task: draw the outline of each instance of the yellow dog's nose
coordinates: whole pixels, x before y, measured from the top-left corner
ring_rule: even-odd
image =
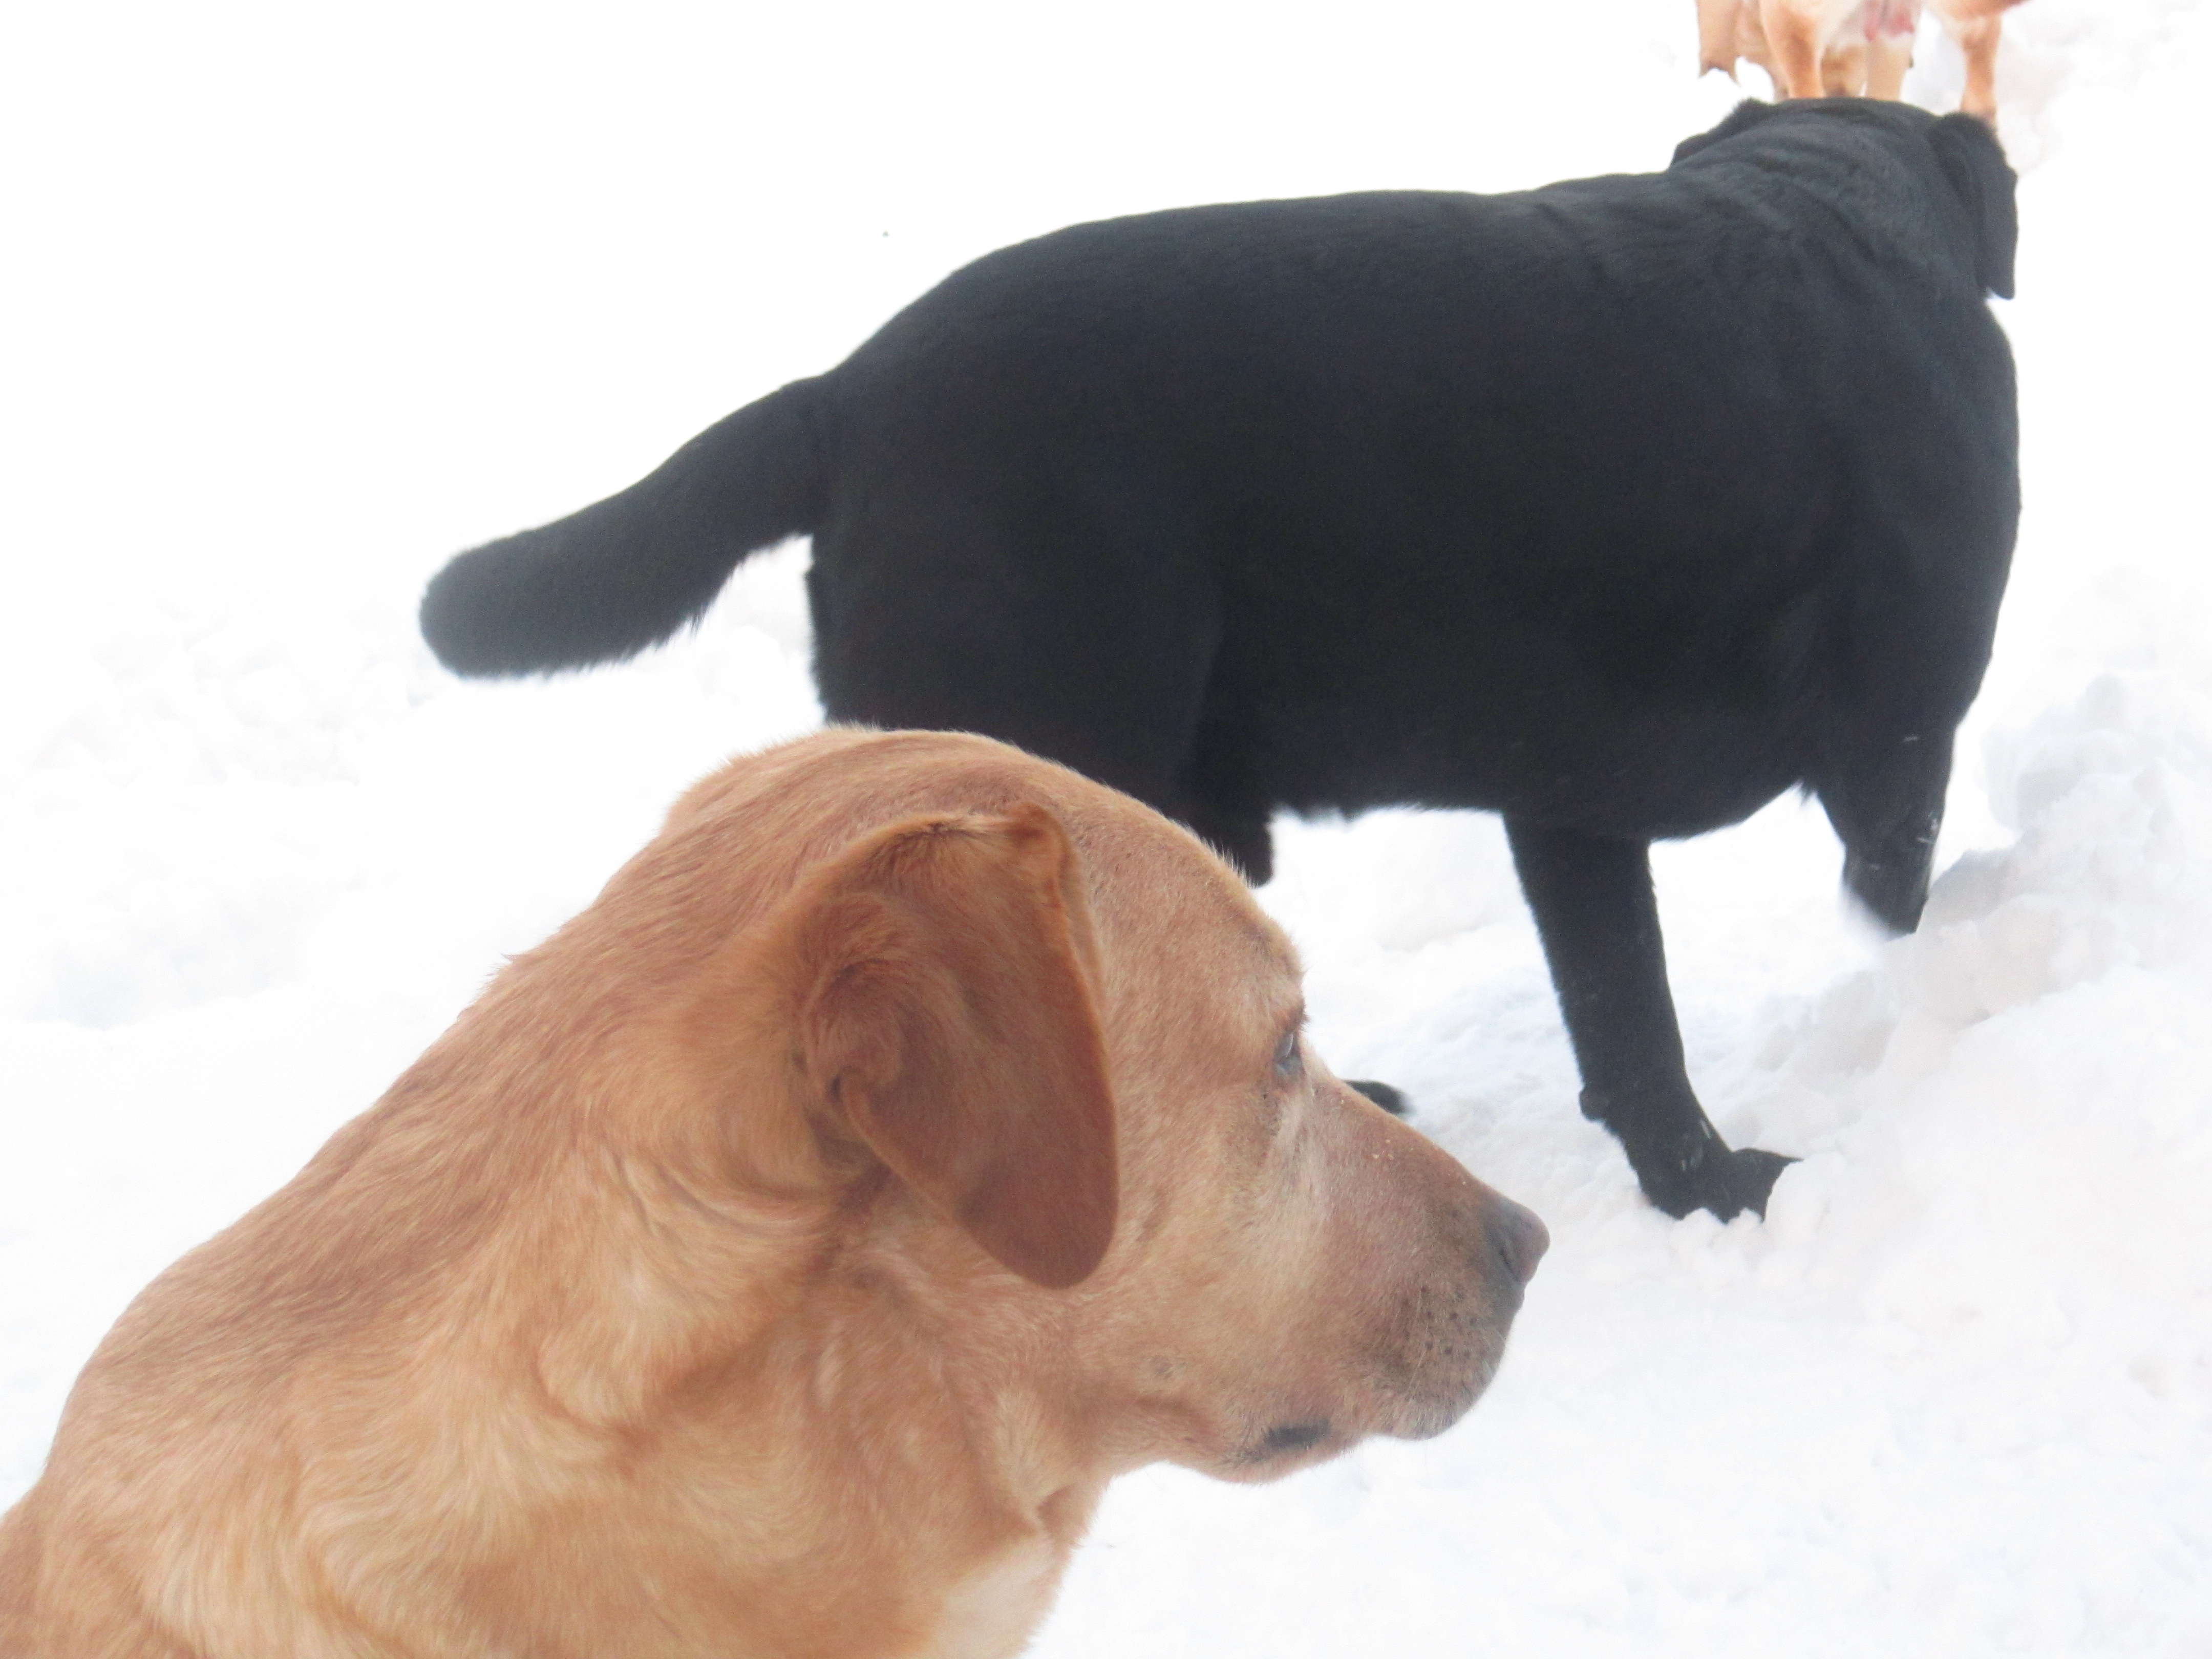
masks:
[[[1519,1285],[1528,1284],[1550,1243],[1547,1227],[1534,1213],[1521,1205],[1501,1198],[1488,1222],[1487,1233],[1492,1247]]]

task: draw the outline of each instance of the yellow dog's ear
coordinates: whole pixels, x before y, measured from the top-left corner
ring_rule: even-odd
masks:
[[[1006,1267],[1044,1287],[1069,1287],[1093,1272],[1110,1243],[1119,1204],[1115,1115],[1091,975],[1095,955],[1075,852],[1059,822],[1041,807],[1024,804],[1000,816],[935,816],[907,820],[869,835],[802,883],[784,945],[796,954],[797,1031],[809,1094],[908,1185]]]

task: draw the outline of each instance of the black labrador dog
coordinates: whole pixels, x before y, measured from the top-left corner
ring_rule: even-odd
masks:
[[[787,386],[709,428],[640,483],[562,520],[458,556],[428,588],[422,627],[441,659],[463,674],[513,674],[624,658],[698,617],[747,553],[811,531],[817,680],[835,720],[981,732],[1064,762],[1183,820],[1262,883],[1271,872],[1270,814],[1407,804],[1501,811],[1583,1078],[1583,1109],[1619,1136],[1649,1199],[1668,1213],[1761,1212],[1785,1158],[1723,1144],[1686,1079],[1649,871],[1648,842],[1735,823],[1793,785],[1818,793],[1845,848],[1845,884],[1889,927],[1911,930],[1923,908],[1957,726],[1984,672],[2018,516],[2014,376],[1986,295],[2011,293],[2014,179],[1988,126],[1887,102],[1746,103],[1656,175],[1609,176],[1492,197],[1408,191],[1206,207],[1079,226],[989,255],[946,279],[828,374]]]

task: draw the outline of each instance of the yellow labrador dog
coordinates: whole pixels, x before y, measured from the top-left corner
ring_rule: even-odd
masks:
[[[1235,1480],[1267,1479],[1374,1435],[1432,1436],[1464,1413],[1490,1379],[1545,1236],[1540,1222],[1328,1073],[1303,1043],[1298,964],[1237,878],[1194,837],[1133,800],[987,739],[836,730],[735,763],[694,789],[588,910],[509,967],[375,1108],[340,1133],[290,1185],[160,1278],[125,1315],[76,1384],[42,1479],[0,1526],[0,1650],[13,1659],[578,1659],[1012,1654],[1036,1623],[1108,1480],[1163,1458]]]

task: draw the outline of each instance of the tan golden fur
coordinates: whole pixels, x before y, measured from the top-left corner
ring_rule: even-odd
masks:
[[[1373,1433],[1429,1434],[1456,1419],[1488,1381],[1542,1230],[1302,1054],[1297,970],[1288,945],[1227,869],[1185,833],[1127,799],[982,738],[834,731],[735,763],[695,788],[590,908],[509,967],[373,1109],[342,1130],[290,1185],[159,1278],[121,1318],[76,1384],[41,1480],[0,1525],[0,1650],[16,1659],[223,1659],[1004,1655],[1025,1641],[1109,1479],[1160,1458],[1233,1478],[1267,1478]]]
[[[1778,98],[1850,95],[1897,100],[1911,59],[1922,0],[1698,0],[1701,71],[1719,69],[1733,76],[1737,61],[1747,58],[1769,72]],[[1995,68],[2004,11],[2023,0],[1926,0],[1965,54],[1967,74],[1960,109],[1993,122],[1996,112]]]

